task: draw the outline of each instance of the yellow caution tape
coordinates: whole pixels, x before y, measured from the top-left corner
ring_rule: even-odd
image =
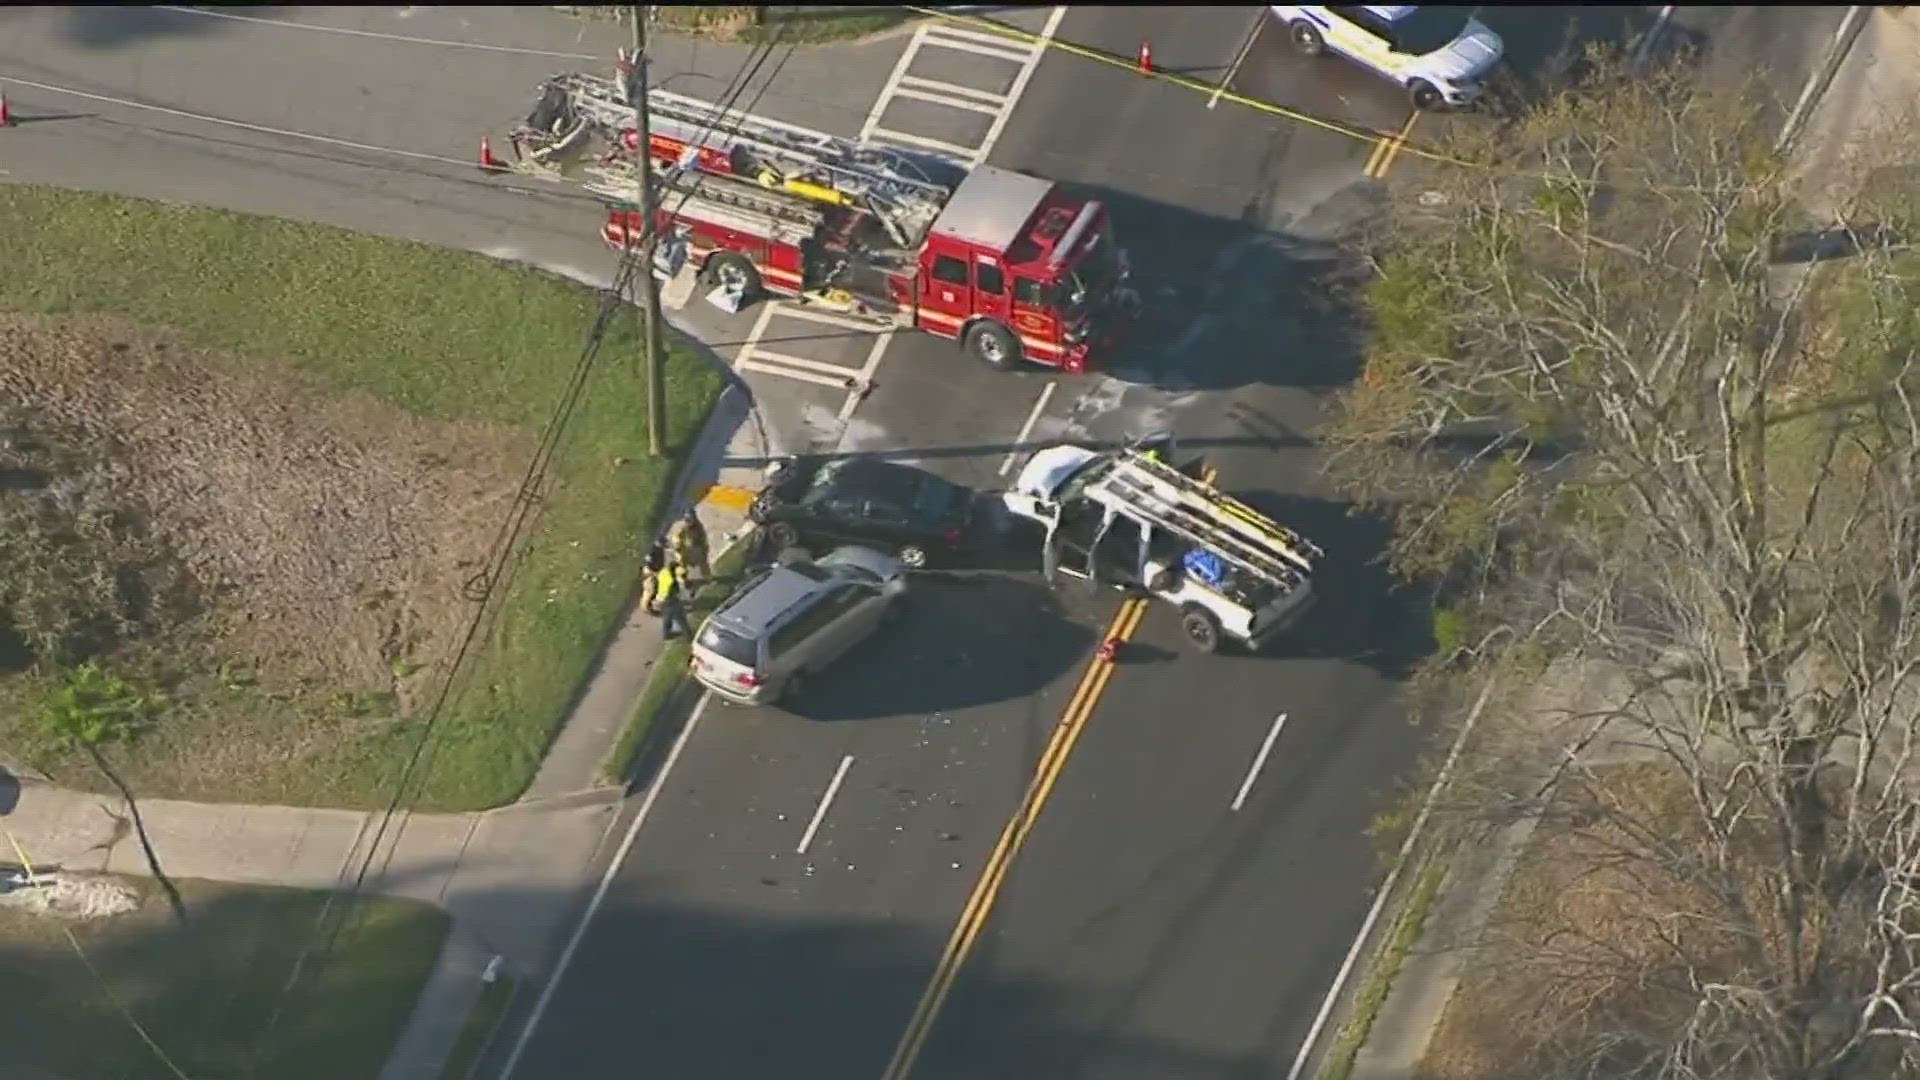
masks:
[[[1175,73],[1154,70],[1141,75],[1218,98],[1249,108],[1369,143],[1396,139],[1395,134],[1329,120],[1249,97]],[[1131,71],[1139,71],[1137,60],[1054,39],[1044,39],[1038,35],[980,17],[906,5],[906,10],[932,17],[969,26],[1031,45],[1035,45]],[[1429,160],[1470,167],[1473,163],[1402,142],[1400,150]]]

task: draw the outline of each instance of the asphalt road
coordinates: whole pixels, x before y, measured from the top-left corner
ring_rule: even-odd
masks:
[[[529,1047],[518,1077],[604,1076],[634,1060],[663,1076],[878,1077],[939,951],[1082,666],[1105,602],[1053,597],[1029,579],[932,575],[916,584],[915,611],[896,634],[870,641],[810,687],[801,715],[708,702],[592,929]],[[824,813],[819,808],[843,759],[853,758]],[[804,855],[797,850],[817,813],[821,820]]]
[[[1220,470],[1221,484],[1271,508],[1333,552],[1309,628],[1273,659],[1195,657],[1176,639],[1165,612],[1150,612],[1102,697],[929,1036],[913,1076],[1283,1076],[1380,875],[1364,826],[1424,745],[1393,700],[1397,676],[1423,647],[1420,618],[1368,563],[1380,537],[1320,488],[1312,445],[1325,393],[1352,374],[1358,345],[1342,297],[1357,272],[1341,240],[1379,208],[1379,185],[1362,174],[1377,144],[1345,137],[1055,52],[1039,63],[990,160],[1085,185],[1109,200],[1155,317],[1109,372],[1075,381],[983,371],[946,342],[896,335],[858,408],[842,420],[839,394],[805,380],[749,374],[778,437],[790,447],[889,452],[982,487],[1000,483],[1036,402],[1048,395],[1023,441],[1111,440],[1169,426]],[[591,1075],[643,1061],[667,1075],[878,1075],[1077,678],[1112,600],[1049,594],[1020,576],[932,580],[917,624],[851,658],[802,716],[709,706],[524,1060],[520,1077]],[[505,133],[546,73],[592,62],[463,50],[136,9],[0,9],[0,67],[23,125],[0,134],[5,176],[275,213],[527,259],[591,279],[610,270],[592,202],[468,168],[479,130]],[[1157,64],[1205,79],[1223,76],[1252,27],[1250,8],[1074,8],[1059,37],[1126,56],[1151,39]],[[606,56],[622,36],[527,9],[249,9],[252,14],[362,30]],[[1237,92],[1380,132],[1419,131],[1398,93],[1333,60],[1305,61],[1263,32],[1235,75]],[[857,134],[906,44],[796,54],[757,111],[840,134]],[[1810,65],[1832,28],[1746,10],[1682,15],[1716,64]],[[1489,9],[1520,66],[1550,80],[1569,40],[1630,34],[1647,10]],[[714,312],[696,301],[681,316],[725,356],[745,342],[857,369],[871,339]],[[727,77],[740,54],[709,46],[660,59],[675,88],[695,95]],[[412,159],[129,107],[135,101],[430,155]],[[794,851],[835,772],[853,758],[806,855]],[[1288,716],[1243,806],[1230,803],[1280,714]],[[886,123],[957,141],[969,132],[891,111]],[[21,87],[15,79],[77,89],[107,101]]]
[[[702,987],[725,994],[700,1024],[670,1010],[646,1033],[649,1059],[680,1062],[682,1075],[740,1075],[751,1056],[737,1035],[749,1009],[789,1039],[816,1045],[809,1029],[866,1030],[866,1047],[848,1037],[844,1058],[820,1057],[821,1076],[879,1069],[979,863],[1017,798],[1111,603],[1103,600],[1072,616],[1030,584],[1011,579],[962,588],[932,582],[920,622],[844,665],[845,679],[817,686],[809,720],[771,711],[712,709],[696,732],[518,1076],[571,1076],[631,1059],[635,999],[702,1004]],[[608,280],[614,260],[597,241],[598,204],[536,181],[484,176],[470,163],[482,130],[499,137],[530,106],[533,88],[552,71],[605,68],[605,63],[329,33],[314,26],[610,57],[619,33],[527,9],[248,9],[248,16],[306,23],[306,28],[144,9],[0,10],[0,69],[19,125],[0,133],[0,179],[123,193],[295,218],[526,260],[584,280]],[[842,392],[780,375],[746,370],[777,448],[872,448],[891,431],[915,434],[929,466],[963,480],[994,475],[1016,435],[1030,379],[1000,379],[945,344],[898,335],[870,397],[841,420]],[[909,42],[904,34],[867,47],[800,51],[756,98],[758,113],[843,135],[857,134]],[[873,337],[777,317],[755,334],[763,307],[730,318],[695,300],[679,317],[726,360],[746,345],[855,369],[871,354]],[[666,47],[657,62],[670,87],[692,94],[739,62],[739,51]],[[792,849],[840,759],[855,759],[806,860]],[[887,126],[952,141],[967,133],[889,111]],[[850,957],[837,994],[822,995],[821,951]],[[859,958],[896,933],[891,958],[860,970]],[[1003,61],[984,84],[1010,90]],[[939,73],[931,46],[912,69]]]
[[[1033,437],[1112,439],[1167,425],[1219,469],[1219,481],[1320,541],[1331,553],[1316,614],[1276,658],[1193,657],[1165,611],[1151,612],[1091,718],[910,1075],[925,1080],[953,1077],[1285,1077],[1384,872],[1365,826],[1399,792],[1426,740],[1396,701],[1397,679],[1429,646],[1420,608],[1371,564],[1383,535],[1322,490],[1312,443],[1326,391],[1354,373],[1358,343],[1342,299],[1356,272],[1340,241],[1379,208],[1379,184],[1361,175],[1377,145],[1274,116],[1257,116],[1113,69],[1063,57],[1043,65],[994,160],[1096,188],[1115,205],[1116,227],[1164,315],[1125,362],[1090,383],[1061,389]],[[1237,93],[1372,131],[1418,133],[1485,117],[1410,118],[1401,95],[1337,61],[1306,61],[1288,52],[1282,35],[1262,31],[1234,77]],[[1204,79],[1221,77],[1250,29],[1246,9],[1074,9],[1059,36],[1121,56],[1151,39],[1157,63]],[[1709,76],[1747,69],[1790,104],[1838,19],[1778,20],[1746,10],[1685,14],[1688,45],[1711,42]],[[1656,8],[1486,8],[1481,15],[1505,35],[1517,76],[1535,89],[1565,81],[1586,42],[1631,46],[1656,21]],[[1273,747],[1239,810],[1231,806],[1274,728]]]

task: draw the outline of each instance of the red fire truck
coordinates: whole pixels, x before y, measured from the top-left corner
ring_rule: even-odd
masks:
[[[912,327],[957,341],[994,368],[1030,362],[1077,373],[1097,364],[1138,310],[1124,253],[1115,243],[1106,207],[1045,180],[985,165],[968,170],[935,159],[718,111],[707,103],[657,90],[649,94],[651,137],[647,159],[656,171],[655,224],[663,238],[685,246],[688,261],[707,282],[743,302],[763,291],[895,327]],[[533,114],[513,134],[521,171],[576,177],[611,204],[602,237],[617,249],[643,242],[646,227],[638,203],[638,149],[622,80],[572,74],[549,81]]]

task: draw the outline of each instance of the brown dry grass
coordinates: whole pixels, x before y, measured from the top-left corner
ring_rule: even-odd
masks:
[[[1645,1030],[1662,1029],[1684,1020],[1691,996],[1666,986],[1660,974],[1672,970],[1673,956],[1660,934],[1685,935],[1690,955],[1731,959],[1731,942],[1701,939],[1697,922],[1679,920],[1675,913],[1710,909],[1708,901],[1676,883],[1651,879],[1612,856],[1620,845],[1631,843],[1617,827],[1597,822],[1579,829],[1543,827],[1519,863],[1490,921],[1488,932],[1454,993],[1416,1073],[1417,1080],[1478,1080],[1536,1075],[1596,1018]],[[1641,820],[1685,821],[1688,813],[1674,803],[1687,797],[1675,775],[1655,765],[1623,765],[1604,771],[1611,800]]]
[[[107,477],[84,497],[130,499],[126,521],[86,512],[80,540],[35,540],[49,513],[14,513],[2,539],[31,559],[73,546],[87,556],[43,563],[21,580],[29,636],[70,640],[74,613],[91,648],[105,620],[128,615],[115,578],[76,572],[151,547],[126,527],[151,514],[169,522],[174,556],[237,588],[198,592],[209,615],[169,619],[141,657],[119,648],[105,658],[117,678],[169,680],[166,710],[119,764],[138,792],[153,797],[362,806],[388,805],[403,776],[417,783],[420,808],[478,810],[520,796],[628,603],[642,554],[723,382],[716,366],[673,339],[666,362],[668,456],[649,456],[645,384],[619,363],[579,366],[583,332],[600,313],[601,297],[570,282],[484,257],[295,222],[25,185],[0,185],[8,264],[0,277],[0,311],[111,321],[33,325],[72,344],[33,346],[36,393],[68,412],[73,469]],[[544,463],[535,522],[518,535],[484,619],[445,709],[404,709],[392,682],[410,677],[416,694],[450,685],[429,664],[444,635],[446,606],[464,604],[475,552],[498,536],[508,469],[517,479],[560,402],[571,402],[563,439]],[[21,709],[62,675],[45,664],[27,676],[1,676],[0,755],[22,755]],[[637,356],[636,318],[613,317],[599,350],[604,357]],[[46,762],[74,786],[105,785],[82,756]],[[275,666],[260,679],[244,669],[249,654]],[[299,676],[316,670],[346,673],[345,683]],[[381,661],[413,651],[390,671]]]
[[[48,318],[0,312],[0,427],[17,434],[8,465],[40,471],[70,498],[108,504],[144,542],[182,570],[199,602],[159,638],[134,645],[143,669],[173,686],[188,708],[142,748],[143,772],[163,764],[178,778],[169,787],[224,786],[225,776],[301,759],[320,729],[283,722],[269,700],[237,712],[205,697],[247,682],[297,708],[302,690],[388,697],[405,713],[409,694],[451,649],[467,614],[460,584],[479,569],[530,450],[525,432],[506,424],[417,418],[366,393],[324,390],[291,371],[189,347],[178,335],[109,318]]]

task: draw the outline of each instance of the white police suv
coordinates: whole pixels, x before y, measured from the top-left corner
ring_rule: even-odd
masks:
[[[1304,55],[1317,56],[1331,50],[1406,88],[1416,108],[1465,107],[1479,98],[1485,77],[1501,59],[1504,45],[1497,33],[1459,9],[1416,5],[1304,6],[1271,5],[1271,11],[1286,25],[1293,44]]]

